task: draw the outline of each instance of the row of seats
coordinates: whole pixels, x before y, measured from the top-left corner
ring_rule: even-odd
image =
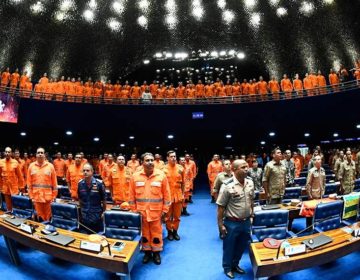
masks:
[[[294,236],[294,232],[288,231],[289,215],[289,210],[263,210],[261,211],[255,212],[255,215],[252,226],[252,237],[251,235],[252,242],[258,242],[262,241],[266,238],[272,238],[280,240],[289,237]],[[327,231],[338,228],[342,225],[349,225],[350,223],[342,219],[344,203],[342,200],[338,200],[328,203],[321,203],[316,206],[312,222],[314,225],[313,233]],[[358,221],[360,219],[360,215],[358,210],[357,219]]]
[[[104,212],[104,232],[102,234],[109,238],[125,240],[134,240],[139,241],[141,234],[141,216],[139,213],[112,210]],[[78,206],[73,204],[59,203],[55,202],[51,204],[52,217],[51,220],[47,223],[55,227],[72,231],[79,231],[79,210]],[[32,219],[34,216],[34,208],[31,200],[28,196],[12,195],[12,201],[13,207],[12,214],[18,217],[26,219]]]

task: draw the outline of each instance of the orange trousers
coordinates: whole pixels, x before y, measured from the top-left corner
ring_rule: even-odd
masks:
[[[34,202],[34,206],[38,216],[39,218],[40,216],[43,221],[49,221],[51,217],[51,202],[42,203],[40,202]]]
[[[180,222],[180,218],[182,209],[182,201],[177,201],[179,202],[173,202],[170,207],[165,219],[166,223],[166,229],[169,230],[178,230]]]
[[[11,195],[9,194],[4,194],[5,201],[6,205],[7,211],[12,211],[12,204]]]
[[[161,219],[154,221],[149,222],[145,219],[147,218],[142,218],[142,250],[147,251],[151,251],[155,252],[162,251],[163,249],[162,227]]]
[[[187,207],[188,203],[188,201],[191,195],[192,195],[192,191],[185,191],[184,195],[184,199],[182,205],[184,206],[182,207]]]

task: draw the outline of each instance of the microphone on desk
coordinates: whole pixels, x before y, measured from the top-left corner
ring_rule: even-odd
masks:
[[[334,217],[326,217],[311,224],[311,225],[300,231],[296,234],[293,236],[287,238],[282,241],[279,246],[277,252],[276,258],[273,259],[275,260],[279,260],[279,256],[281,248],[283,243],[291,239],[298,237],[298,235],[306,231],[319,223],[323,222],[332,218]],[[310,240],[309,243],[311,243]]]

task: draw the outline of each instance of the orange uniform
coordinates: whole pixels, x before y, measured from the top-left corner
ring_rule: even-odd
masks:
[[[115,162],[109,162],[105,164],[103,170],[102,168],[102,173],[100,174],[105,186],[111,190],[111,186],[109,182],[109,176],[112,169],[116,164],[115,163]]]
[[[123,166],[122,167],[117,164],[115,164],[111,169],[108,178],[110,187],[111,185],[112,187],[112,197],[115,204],[121,204],[121,203],[129,200],[129,194],[130,182],[132,174],[132,172],[130,168]]]
[[[303,84],[301,80],[299,79],[294,79],[293,81],[293,85],[294,91],[296,91],[299,96],[302,96],[303,92]]]
[[[193,190],[194,187],[193,182],[197,174],[197,170],[195,162],[191,160],[188,161],[190,162],[185,162],[184,167],[184,198],[183,207],[187,207],[187,204],[189,199],[192,194]]]
[[[138,160],[129,160],[127,163],[127,167],[129,167],[131,169],[133,173],[137,171],[136,170],[140,165]]]
[[[226,95],[226,89],[223,85],[219,85],[221,86],[218,86],[216,90],[217,94],[215,94],[219,97],[225,97]]]
[[[196,98],[201,98],[205,97],[205,88],[204,84],[200,83],[202,84],[198,84],[195,86],[196,94]]]
[[[18,85],[20,78],[20,77],[19,73],[15,72],[12,75],[11,73],[10,80],[10,85],[11,87],[16,88]]]
[[[12,211],[11,195],[19,194],[19,189],[24,189],[24,181],[23,176],[21,172],[19,163],[15,159],[9,158],[11,159],[4,159],[0,160],[0,191],[4,194],[5,198],[6,206],[8,211]]]
[[[231,84],[226,84],[225,86],[225,90],[226,96],[232,96],[233,94],[233,88]]]
[[[292,83],[291,83],[290,79],[286,78],[285,78],[281,80],[281,89],[285,94],[286,98],[291,98],[291,93],[293,89]]]
[[[78,184],[80,180],[84,178],[83,173],[83,165],[81,164],[77,165],[75,164],[71,164],[67,170],[66,175],[66,180],[68,184],[71,194],[71,198],[78,200]]]
[[[339,90],[339,83],[340,81],[338,75],[336,73],[333,73],[329,74],[329,79],[330,85],[331,85],[334,92],[338,92]]]
[[[120,98],[121,89],[122,89],[121,85],[117,83],[117,85],[116,83],[113,87],[113,93],[114,91],[113,96],[116,98]]]
[[[314,86],[312,80],[311,81],[310,77],[305,77],[303,81],[304,88],[307,92],[308,97],[309,96],[313,96],[314,92],[314,90],[313,92]]]
[[[130,97],[134,99],[139,99],[141,95],[141,88],[138,86],[134,86],[132,87],[131,88],[130,93]]]
[[[30,164],[27,175],[27,185],[30,197],[34,203],[35,209],[39,217],[40,217],[45,221],[49,221],[51,216],[51,202],[56,198],[57,194],[57,184],[56,175],[54,167],[51,163],[44,161],[41,166],[37,161]]]
[[[261,94],[264,98],[267,95],[268,91],[268,86],[266,81],[260,81],[257,83],[258,93]]]
[[[103,172],[103,168],[104,170],[106,163],[107,165],[108,160],[106,159],[102,159],[101,161],[100,159],[99,168],[99,174],[101,175]]]
[[[165,222],[166,220],[166,227],[169,232],[173,230],[177,231],[179,227],[180,222],[180,218],[183,205],[182,205],[184,198],[184,169],[181,165],[177,164],[173,166],[167,164],[163,170],[167,177],[170,189],[171,196],[171,200],[172,204],[170,206],[169,210],[166,215]]]
[[[159,85],[157,84],[152,83],[149,87],[150,91],[151,94],[153,99],[155,99],[157,97],[157,93],[159,88]]]
[[[298,178],[300,175],[301,170],[302,172],[302,166],[301,159],[299,157],[295,157],[293,158],[295,169],[295,178]]]
[[[216,90],[215,86],[211,84],[208,84],[204,87],[205,91],[205,97],[207,98],[216,96],[215,95],[215,90]]]
[[[163,213],[167,213],[169,211],[169,207],[171,203],[171,196],[168,181],[164,172],[154,169],[153,173],[148,177],[143,170],[134,174],[130,182],[129,204],[132,209],[141,213],[142,219],[142,249],[145,251],[153,251],[155,252],[162,251],[163,247],[162,228],[161,218]]]
[[[241,85],[237,83],[235,84],[234,84],[232,88],[232,92],[233,96],[240,96],[241,94]]]
[[[10,74],[11,76],[10,72],[6,71],[4,71],[1,76],[1,86],[5,87],[8,86],[10,79]]]
[[[164,161],[160,160],[154,160],[154,166],[156,169],[163,170],[163,169],[165,166]]]
[[[311,79],[313,87],[314,87],[314,91],[313,91],[315,95],[318,94],[318,80],[316,75],[312,74],[311,73],[308,77]]]
[[[66,173],[66,167],[65,160],[56,158],[53,162],[54,168],[55,168],[56,176],[62,178],[64,178]]]
[[[320,94],[326,94],[326,80],[324,76],[320,74],[318,75],[317,76],[317,82],[319,89]]]
[[[223,171],[223,166],[221,161],[212,161],[208,164],[207,168],[207,172],[209,181],[210,193],[213,188],[213,185],[216,178],[218,174],[219,173]]]
[[[278,82],[279,81],[274,80],[270,80],[272,81],[269,81],[269,87],[270,91],[274,96],[277,100],[279,98],[280,86]]]
[[[180,86],[176,88],[176,98],[178,98],[182,99],[186,97],[186,88],[184,86]]]

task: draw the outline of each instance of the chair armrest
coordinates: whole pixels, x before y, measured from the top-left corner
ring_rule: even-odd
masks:
[[[141,237],[142,236],[138,235],[133,239],[133,241],[140,242],[141,241]]]
[[[297,237],[297,235],[291,231],[287,231],[287,236],[290,237]]]
[[[41,224],[47,225],[51,225],[50,221],[45,221],[41,222]]]
[[[71,227],[67,230],[71,231],[75,231],[79,228],[76,226],[72,226],[74,227]]]
[[[260,242],[256,235],[252,234],[251,237],[251,239],[252,243],[259,242]]]
[[[346,220],[342,220],[341,223],[342,224],[346,225],[347,226],[352,226],[350,225],[354,224]]]
[[[323,232],[319,227],[315,226],[314,229],[314,231],[319,233]]]

